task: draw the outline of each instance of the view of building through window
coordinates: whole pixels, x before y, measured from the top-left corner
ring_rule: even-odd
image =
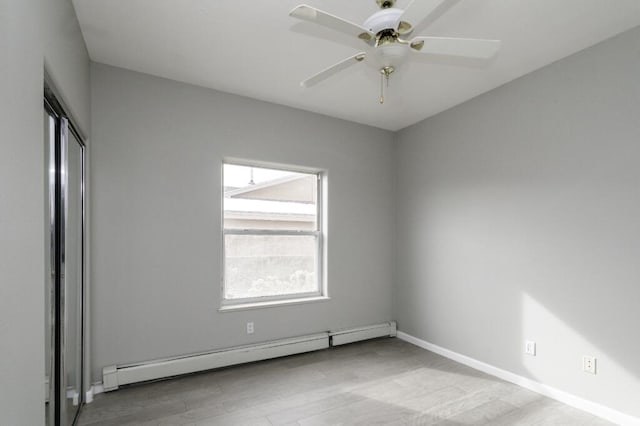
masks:
[[[298,172],[224,163],[223,175],[224,263],[224,301],[243,301],[261,298],[274,299],[320,294],[319,264],[320,242],[318,190],[319,186],[318,174]]]

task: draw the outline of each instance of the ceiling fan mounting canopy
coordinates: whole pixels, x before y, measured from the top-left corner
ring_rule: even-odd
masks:
[[[376,0],[376,2],[381,9],[383,9],[392,8],[395,4],[396,0]]]

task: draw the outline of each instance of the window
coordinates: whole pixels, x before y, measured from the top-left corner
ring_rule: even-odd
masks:
[[[223,167],[223,210],[224,256],[223,305],[245,304],[309,298],[322,295],[321,262],[322,255],[321,204],[321,174],[237,164],[225,163]]]

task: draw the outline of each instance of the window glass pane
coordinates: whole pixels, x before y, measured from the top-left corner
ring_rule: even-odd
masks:
[[[310,235],[225,235],[225,299],[236,299],[318,292],[317,264],[316,259],[317,249],[316,236]]]
[[[289,230],[312,231],[317,229],[317,192],[318,182],[316,174],[294,172],[256,167],[228,164],[224,164],[223,179],[224,203],[224,229],[261,229],[276,230],[280,229]]]

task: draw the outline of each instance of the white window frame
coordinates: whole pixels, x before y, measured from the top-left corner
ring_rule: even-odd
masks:
[[[323,171],[306,169],[293,166],[273,165],[268,163],[232,160],[225,160],[222,164],[222,202],[221,206],[222,216],[222,239],[221,286],[220,290],[221,310],[233,310],[237,308],[248,308],[324,300],[328,299],[326,285],[324,278],[324,227],[323,202],[324,198],[323,183],[325,174]],[[316,197],[316,230],[305,231],[260,229],[226,229],[224,223],[224,168],[226,164],[233,165],[280,170],[289,172],[316,175],[317,192]],[[225,243],[227,235],[254,235],[259,236],[263,235],[286,236],[314,236],[316,243],[316,291],[304,293],[297,293],[269,296],[263,296],[247,298],[225,299],[226,263]]]

